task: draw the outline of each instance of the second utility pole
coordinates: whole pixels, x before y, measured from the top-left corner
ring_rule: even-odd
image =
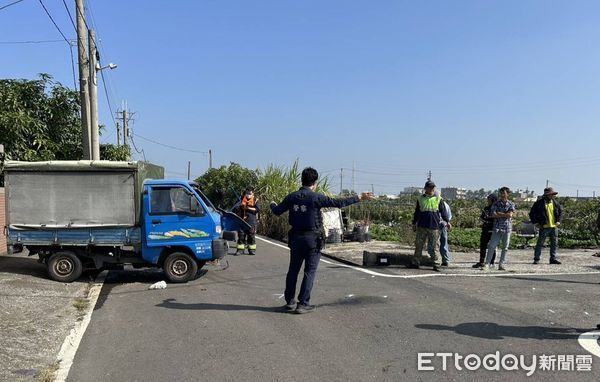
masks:
[[[89,84],[89,62],[87,52],[87,29],[84,17],[84,9],[83,0],[76,0],[78,53],[79,69],[79,80],[81,108],[82,141],[83,153],[83,159],[88,160],[92,158],[91,151],[89,108],[90,102],[88,90]]]
[[[99,139],[98,116],[97,82],[97,50],[95,38],[95,30],[89,30],[89,41],[89,55],[90,59],[89,64],[90,79],[89,84],[90,109],[89,113],[90,129],[89,128],[91,151],[91,160],[100,160]]]

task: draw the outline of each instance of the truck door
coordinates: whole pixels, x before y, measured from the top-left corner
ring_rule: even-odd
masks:
[[[236,214],[232,212],[223,210],[224,209],[219,209],[221,215],[221,219],[222,227],[224,231],[242,231],[246,232],[250,231],[251,227],[248,223],[243,220]]]
[[[150,249],[167,246],[186,246],[193,250],[198,259],[211,259],[212,255],[211,250],[212,234],[215,230],[215,224],[193,193],[185,187],[178,185],[169,186],[165,185],[150,186],[149,193],[149,211],[145,219],[146,239],[147,245]]]

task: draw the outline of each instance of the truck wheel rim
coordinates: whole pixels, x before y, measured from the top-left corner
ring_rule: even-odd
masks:
[[[179,276],[181,276],[187,273],[189,268],[188,263],[184,260],[177,260],[172,264],[172,269],[173,273]]]
[[[54,267],[57,273],[63,276],[70,274],[73,270],[73,264],[69,259],[63,258],[56,262],[55,267]]]

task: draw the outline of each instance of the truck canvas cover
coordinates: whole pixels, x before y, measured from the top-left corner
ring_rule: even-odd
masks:
[[[9,162],[5,164],[7,197],[7,224],[13,228],[78,228],[114,226],[119,227],[129,227],[137,225],[139,221],[142,184],[145,179],[162,179],[164,175],[164,168],[143,162],[87,161]]]

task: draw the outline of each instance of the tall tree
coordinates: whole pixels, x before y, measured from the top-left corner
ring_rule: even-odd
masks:
[[[258,177],[257,172],[246,168],[236,163],[231,162],[228,167],[224,166],[210,169],[203,175],[197,178],[196,181],[199,185],[207,197],[216,205],[227,209],[233,207],[247,186],[257,187],[258,181]]]
[[[48,160],[77,160],[82,158],[82,146],[79,96],[77,91],[70,89],[55,81],[47,74],[40,74],[39,79],[34,80],[16,79],[0,79],[0,143],[4,145],[6,158],[13,160],[33,161]],[[130,156],[128,147],[118,147],[107,144],[101,150],[101,159],[114,160],[127,160]]]

